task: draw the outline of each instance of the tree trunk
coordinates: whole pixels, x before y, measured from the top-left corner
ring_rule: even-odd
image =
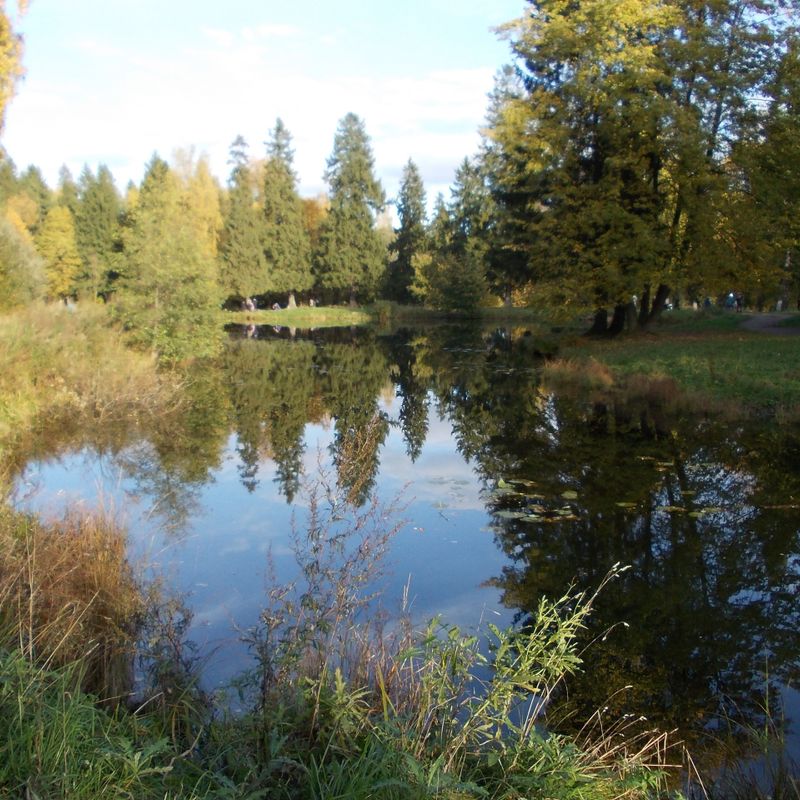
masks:
[[[650,310],[650,285],[646,284],[643,291],[640,306],[638,323],[640,327],[645,327],[647,323]]]
[[[354,308],[357,304],[356,300],[355,287],[351,285],[350,290],[350,294],[349,305]]]
[[[605,335],[608,331],[608,317],[606,308],[597,309],[592,326],[586,335],[595,336]]]
[[[617,335],[621,333],[625,330],[626,316],[626,305],[622,304],[617,304],[614,309],[612,319],[607,331],[609,335]]]
[[[669,297],[670,287],[663,283],[659,285],[654,298],[650,312],[647,319],[647,324],[658,319],[665,308],[667,298]]]
[[[637,310],[634,302],[630,301],[625,307],[625,329],[628,331],[634,331],[637,327],[638,323],[637,318]]]
[[[296,300],[294,291],[289,291],[288,297],[287,308],[296,308]]]

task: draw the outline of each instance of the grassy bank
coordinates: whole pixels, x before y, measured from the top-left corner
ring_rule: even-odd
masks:
[[[727,410],[733,413],[767,413],[794,419],[800,406],[800,340],[794,337],[775,336],[740,329],[742,317],[728,313],[709,314],[687,312],[668,315],[663,323],[642,334],[620,336],[609,340],[574,340],[561,348],[559,361],[548,366],[552,376],[560,372],[563,378],[572,371],[577,382],[601,384],[608,390],[628,391],[632,386],[642,388],[645,383],[659,384],[664,391],[671,384],[675,390],[688,394],[699,409],[705,404],[709,410]]]
[[[223,312],[223,320],[228,323],[314,328],[377,325],[381,327],[424,325],[468,320],[486,324],[511,327],[521,325],[549,326],[554,325],[560,328],[569,322],[559,319],[554,321],[531,309],[496,307],[478,309],[475,313],[463,314],[441,312],[419,306],[408,306],[386,301],[380,301],[370,305],[353,308],[348,306],[321,306],[313,308],[304,306],[291,309]]]
[[[60,304],[38,305],[0,317],[0,448],[8,453],[42,430],[66,432],[81,425],[87,427],[123,422],[127,425],[159,417],[177,409],[180,404],[180,385],[176,375],[158,371],[154,356],[134,351],[124,345],[119,330],[111,326],[104,307],[83,303],[77,311],[70,311]]]

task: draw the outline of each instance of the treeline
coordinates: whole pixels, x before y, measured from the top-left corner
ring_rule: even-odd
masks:
[[[171,166],[154,155],[141,185],[120,196],[106,167],[84,171],[76,183],[65,168],[56,191],[49,190],[35,166],[18,175],[8,158],[0,164],[0,304],[10,306],[42,293],[52,299],[113,297],[116,312],[144,341],[163,351],[221,304],[293,305],[297,302],[363,302],[379,297],[461,312],[497,300],[597,309],[596,332],[646,325],[671,300],[700,303],[737,290],[752,306],[797,300],[800,290],[797,250],[800,212],[800,72],[797,3],[784,0],[648,0],[638,3],[602,0],[530,0],[525,16],[504,26],[514,60],[498,76],[479,153],[459,166],[448,202],[440,195],[428,220],[425,189],[417,166],[409,159],[395,203],[399,226],[392,230],[365,125],[354,113],[340,120],[325,173],[327,196],[299,197],[290,133],[279,119],[270,133],[263,158],[252,158],[241,136],[231,145],[227,187],[218,186],[205,160],[180,155]]]

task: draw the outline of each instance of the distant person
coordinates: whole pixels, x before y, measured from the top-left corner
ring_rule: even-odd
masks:
[[[735,294],[735,304],[737,313],[741,313],[743,310],[743,295],[740,291]]]

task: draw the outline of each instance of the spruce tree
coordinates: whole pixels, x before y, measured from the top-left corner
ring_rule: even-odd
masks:
[[[426,200],[424,186],[416,164],[410,158],[403,171],[402,180],[397,201],[397,208],[400,225],[396,232],[396,237],[390,248],[397,256],[390,266],[387,288],[390,297],[402,303],[409,303],[413,297],[411,288],[414,278],[413,256],[426,252],[428,246],[426,227]]]
[[[121,248],[121,230],[120,226],[121,202],[111,173],[107,166],[100,165],[96,178],[87,165],[79,177],[80,203],[76,221],[77,240],[83,263],[83,267],[79,282],[82,292],[92,298],[110,291],[118,274]]]
[[[374,161],[369,140],[362,121],[353,113],[348,113],[340,123],[334,139],[334,145],[324,176],[330,187],[330,209],[323,228],[316,268],[320,285],[335,292],[347,292],[351,303],[355,303],[357,293],[367,298],[373,295],[381,279],[386,260],[386,250],[375,228],[375,216],[385,203],[383,189],[374,174]]]
[[[295,292],[308,290],[314,285],[310,262],[311,254],[310,239],[305,227],[303,205],[296,189],[296,176],[292,168],[293,154],[291,147],[291,136],[281,120],[277,120],[267,147],[268,159],[265,166],[265,176],[263,194],[263,240],[269,292],[288,292],[288,306],[295,306]]]
[[[68,208],[72,214],[77,224],[77,216],[80,203],[79,196],[79,188],[73,177],[72,173],[66,165],[62,165],[59,171],[59,177],[57,203]]]
[[[247,142],[239,135],[231,145],[229,163],[232,167],[229,184],[228,211],[224,221],[220,239],[219,261],[220,283],[224,293],[240,300],[265,291],[267,283],[263,245],[263,229],[262,216],[256,207],[247,155]]]

